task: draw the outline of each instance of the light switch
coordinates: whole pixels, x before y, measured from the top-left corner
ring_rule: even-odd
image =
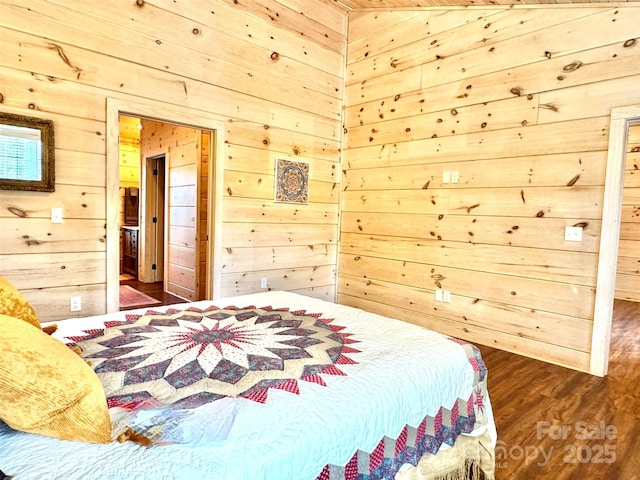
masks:
[[[51,208],[51,223],[63,223],[63,212],[62,208],[57,208],[53,207],[55,208]]]
[[[450,183],[451,181],[451,172],[449,171],[444,171],[442,177],[442,182],[443,184]]]
[[[443,300],[443,290],[441,289],[436,289],[435,292],[435,300],[439,302],[442,302]]]

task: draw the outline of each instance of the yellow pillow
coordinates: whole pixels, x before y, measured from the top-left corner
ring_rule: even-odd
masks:
[[[0,419],[14,429],[61,439],[97,443],[111,442],[111,425],[104,391],[96,374],[84,360],[60,341],[18,319],[0,314]]]
[[[35,326],[40,329],[41,327],[39,320],[35,311],[27,301],[9,281],[2,277],[0,277],[0,314],[6,315],[23,320]]]

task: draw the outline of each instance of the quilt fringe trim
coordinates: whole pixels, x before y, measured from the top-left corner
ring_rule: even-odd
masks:
[[[456,466],[449,466],[449,468],[415,468],[410,472],[400,472],[395,479],[420,480],[481,480],[485,478],[480,465],[481,462],[479,458],[465,458],[460,460]],[[433,467],[433,461],[428,463]]]
[[[480,480],[482,477],[478,459],[466,458],[461,466],[454,470],[443,474],[437,474],[433,476],[421,476],[419,480]]]
[[[493,445],[489,433],[486,432],[479,436],[475,437],[461,435],[453,447],[441,451],[436,455],[427,454],[420,459],[417,466],[406,465],[396,475],[395,480],[495,480],[495,469]]]

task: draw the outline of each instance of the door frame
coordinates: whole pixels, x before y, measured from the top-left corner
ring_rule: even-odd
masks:
[[[218,115],[193,108],[174,105],[149,99],[132,99],[108,97],[106,101],[106,288],[106,313],[119,311],[119,249],[120,245],[119,204],[119,116],[124,115],[187,126],[211,131],[212,137],[211,158],[209,164],[209,183],[208,214],[210,218],[208,224],[210,244],[207,252],[208,278],[207,298],[214,299],[220,296],[221,263],[222,257],[221,245],[222,233],[223,152],[225,128],[225,119]]]
[[[618,253],[624,183],[624,176],[629,125],[640,121],[640,105],[612,108],[610,124],[608,154],[607,159],[599,256],[597,273],[591,355],[590,362],[590,373],[600,376],[607,375],[608,366],[613,308],[615,293],[616,274]]]

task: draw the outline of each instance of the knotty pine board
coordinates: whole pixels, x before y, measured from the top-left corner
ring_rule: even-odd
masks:
[[[446,215],[451,214],[484,215],[535,218],[546,216],[561,218],[576,219],[575,213],[579,208],[582,220],[597,219],[602,206],[603,188],[599,186],[566,186],[561,188],[555,187],[507,187],[491,189],[481,188],[399,190],[389,190],[347,191],[343,193],[343,211],[356,212],[375,212]]]
[[[264,81],[259,88],[270,95],[274,95],[274,99],[266,100],[257,92],[248,92],[253,95],[252,102],[246,102],[246,93],[233,89],[239,87],[235,78],[229,78],[230,84],[226,86],[185,77],[123,59],[102,55],[99,62],[94,61],[100,53],[69,45],[59,50],[45,39],[0,28],[0,37],[5,53],[0,60],[0,65],[28,72],[42,80],[71,83],[71,89],[77,88],[75,83],[79,80],[85,85],[115,93],[125,93],[144,98],[151,92],[159,92],[159,97],[172,103],[198,108],[208,104],[212,98],[216,98],[216,113],[238,119],[255,118],[263,125],[275,125],[289,128],[293,126],[313,133],[324,127],[327,137],[337,138],[336,122],[340,117],[336,99],[327,100],[326,105],[332,105],[327,118],[320,115],[320,103],[309,91],[300,92],[300,97],[307,105],[306,109],[289,102],[282,104],[280,94],[281,82],[271,86]],[[75,59],[70,68],[62,59],[60,55]],[[224,74],[227,78],[230,74],[228,68]],[[122,77],[122,72],[127,72],[125,81]],[[82,69],[85,64],[92,68]],[[131,53],[130,49],[122,55]],[[292,118],[297,122],[292,124]]]
[[[538,248],[513,247],[450,241],[442,241],[380,235],[367,236],[344,233],[341,237],[340,253],[346,253],[357,256],[367,256],[397,259],[403,261],[428,263],[457,268],[505,275],[505,281],[512,281],[512,277],[521,277],[562,284],[586,294],[595,287],[597,260],[597,254],[578,252],[556,251]],[[574,309],[582,314],[588,313],[590,302],[586,298],[580,306],[568,302],[564,308],[569,310]],[[583,305],[588,305],[585,311]]]
[[[609,117],[596,117],[542,125],[531,125],[506,129],[496,132],[475,132],[464,135],[450,135],[446,137],[425,139],[408,142],[389,143],[379,146],[358,146],[352,145],[347,147],[344,161],[348,168],[367,168],[379,166],[406,165],[436,162],[451,162],[478,159],[500,158],[520,156],[535,156],[565,153],[580,153],[594,151],[607,152]]]
[[[517,97],[464,107],[436,112],[422,113],[422,109],[411,117],[396,119],[382,120],[359,126],[353,126],[345,129],[345,140],[348,145],[381,145],[389,142],[410,141],[421,139],[444,137],[454,134],[462,134],[474,132],[482,132],[535,124],[538,120],[538,100],[535,95]]]
[[[1,218],[2,229],[0,227],[0,255],[20,255],[84,252],[104,249],[105,237],[104,219],[70,219],[61,224],[53,224],[44,222],[42,218],[34,217],[20,218],[12,215]]]
[[[338,233],[335,225],[327,223],[307,224],[299,224],[278,222],[268,223],[261,223],[257,220],[252,222],[229,222],[223,230],[221,242],[223,250],[232,250],[237,247],[302,246],[317,248],[323,248],[323,246],[336,244],[338,240]],[[286,258],[282,258],[282,262],[288,261]],[[225,213],[229,216],[229,210]]]
[[[406,213],[350,212],[343,212],[342,216],[341,229],[343,233],[383,234],[401,237],[428,238],[433,240],[454,241],[482,244],[537,248],[542,241],[549,249],[586,252],[598,252],[601,221],[545,217],[535,218],[520,217],[469,215],[462,214],[444,215],[426,214],[414,215]],[[566,224],[583,226],[583,241],[578,243],[564,241],[564,233]]]
[[[393,306],[382,304],[360,297],[339,293],[338,298],[339,303],[371,311],[375,311],[380,314],[404,320],[458,338],[475,338],[476,342],[496,348],[532,357],[543,357],[545,361],[584,371],[589,370],[589,354],[565,347],[555,345],[542,341],[537,341],[503,332],[497,324],[493,328],[479,327],[426,314]]]
[[[606,157],[606,151],[587,152],[556,154],[537,156],[485,159],[481,162],[473,160],[449,162],[443,157],[439,163],[427,163],[420,165],[384,166],[348,170],[344,176],[343,182],[344,190],[353,191],[381,189],[392,190],[486,188],[496,188],[505,186],[536,187],[565,187],[569,184],[583,186],[601,185]],[[458,183],[443,183],[443,173],[456,171],[460,174]],[[425,158],[425,163],[431,159]],[[500,172],[499,176],[494,173]]]
[[[263,271],[267,272],[279,268],[285,258],[287,263],[293,267],[311,267],[317,265],[332,265],[337,255],[337,245],[333,244],[315,245],[302,245],[267,247],[238,247],[223,249],[221,261],[224,273],[239,273],[249,271]]]
[[[254,292],[256,281],[259,285],[261,278],[267,278],[268,288],[272,290],[283,290],[287,284],[293,283],[298,288],[306,288],[325,287],[336,283],[336,269],[335,265],[328,265],[326,266],[300,267],[292,268],[281,268],[264,271],[260,271],[225,274],[222,279],[222,286],[223,296],[229,296],[240,295]]]
[[[612,9],[591,10],[558,8],[551,23],[545,11],[527,10],[517,17],[506,11],[502,12],[475,10],[469,13],[476,13],[476,19],[445,31],[432,32],[430,24],[423,27],[424,38],[416,41],[414,32],[405,33],[405,45],[401,39],[390,44],[396,47],[381,54],[372,49],[365,58],[353,63],[350,58],[347,74],[347,86],[368,79],[373,71],[379,76],[417,66],[426,66],[430,79],[439,78],[448,81],[502,70],[506,64],[509,68],[539,61],[546,58],[540,46],[557,41],[557,37],[566,31],[587,29],[612,19],[621,22],[619,34],[623,41],[630,37],[633,19],[623,19]],[[563,37],[562,41],[548,56],[562,56],[572,51],[575,43],[584,49],[586,42]],[[507,47],[515,42],[520,45],[517,50]],[[469,40],[463,43],[458,42],[461,37]]]
[[[276,162],[278,155],[273,156],[272,152],[263,148],[250,147],[228,143],[225,146],[225,164],[228,169],[232,171],[269,175],[274,175]],[[313,174],[313,181],[325,182],[340,183],[342,178],[342,173],[340,169],[340,164],[335,157],[326,160],[308,157],[304,157],[304,161],[310,164]],[[287,154],[282,153],[279,157],[289,158]]]
[[[478,296],[467,296],[455,295],[452,299],[452,304],[461,303],[466,308],[463,317],[453,305],[434,301],[434,288],[423,288],[403,285],[399,287],[395,282],[367,279],[342,272],[340,280],[345,286],[345,292],[352,296],[367,298],[385,298],[385,304],[416,312],[428,312],[432,315],[452,321],[459,321],[467,325],[490,329],[497,321],[504,325],[504,332],[510,334],[538,341],[549,341],[550,337],[554,339],[551,343],[583,352],[589,351],[591,338],[589,332],[591,322],[580,318],[512,305],[508,309],[504,309],[504,299],[497,295],[495,299],[483,293],[481,301]],[[472,275],[467,284],[478,286],[472,280],[480,280]],[[512,314],[517,313],[517,318]]]
[[[275,176],[273,171],[266,175],[226,170],[224,177],[224,187],[225,195],[234,196],[247,197],[257,199],[273,199],[274,193],[274,186]],[[309,181],[309,201],[313,203],[334,203],[339,199],[340,190],[337,183],[331,182]]]
[[[611,108],[640,101],[637,91],[639,45],[634,39],[640,12],[636,7],[602,5],[566,8],[477,8],[473,19],[468,10],[433,9],[417,13],[372,11],[352,13],[354,36],[349,38],[345,96],[344,171],[338,292],[339,300],[398,316],[475,341],[583,370],[589,369],[597,267]],[[564,226],[584,225],[584,242],[576,243],[564,241]],[[435,303],[433,274],[453,298],[450,304]],[[501,315],[472,316],[474,306],[492,302]],[[459,182],[453,185],[442,182],[444,172],[459,171]],[[553,321],[563,322],[564,334],[558,336]],[[621,240],[621,254],[632,247],[630,240]],[[634,173],[627,173],[627,183],[635,185]],[[449,27],[437,27],[442,19]]]

